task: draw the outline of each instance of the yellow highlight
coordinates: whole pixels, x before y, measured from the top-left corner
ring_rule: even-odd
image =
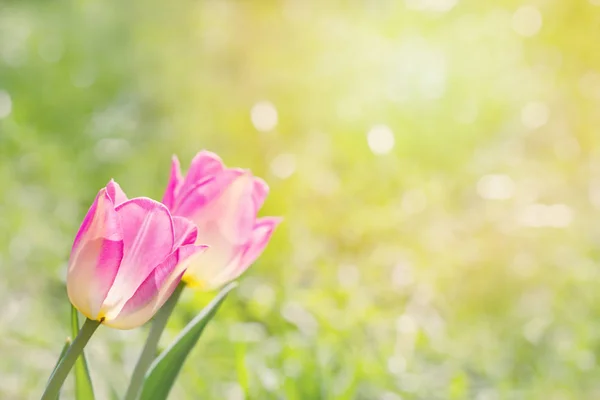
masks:
[[[87,312],[85,312],[78,307],[77,307],[73,305],[80,313],[88,319],[99,321],[101,323],[103,323],[105,320],[105,312],[102,310],[100,310],[99,314],[95,318],[90,316]]]
[[[193,289],[200,290],[204,290],[207,286],[207,285],[206,281],[199,279],[196,278],[192,275],[187,273],[182,277],[182,281],[189,287]]]

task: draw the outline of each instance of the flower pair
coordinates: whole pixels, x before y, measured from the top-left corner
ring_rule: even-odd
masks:
[[[268,186],[246,170],[226,168],[216,154],[204,151],[199,153],[193,160],[186,177],[182,176],[177,158],[173,159],[170,179],[162,203],[144,197],[128,199],[117,183],[111,180],[98,194],[82,223],[73,245],[67,275],[67,291],[71,303],[89,319],[102,321],[106,325],[120,329],[130,329],[146,323],[166,301],[182,279],[188,286],[205,289],[216,288],[239,276],[263,251],[280,219],[271,217],[257,219],[257,214],[268,193]]]

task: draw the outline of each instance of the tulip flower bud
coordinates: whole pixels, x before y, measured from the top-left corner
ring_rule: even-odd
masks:
[[[105,188],[101,189],[83,221],[74,241],[68,267],[67,288],[69,299],[76,308],[89,319],[101,321],[108,326],[119,329],[130,329],[146,323],[166,301],[179,283],[190,261],[205,250],[206,246],[196,245],[197,229],[193,223],[181,217],[173,217],[163,204],[148,198],[135,198],[128,200],[118,184],[111,180]]]
[[[280,223],[280,218],[272,217],[257,218],[257,213],[261,207],[268,193],[268,187],[264,181],[255,177],[247,170],[226,168],[218,156],[210,152],[202,151],[196,155],[185,178],[181,174],[178,158],[173,157],[171,175],[163,200],[173,215],[184,217],[194,222],[198,229],[197,243],[207,244],[210,248],[202,257],[194,257],[182,279],[190,286],[205,289],[214,289],[236,278],[246,270],[264,250],[275,228]]]

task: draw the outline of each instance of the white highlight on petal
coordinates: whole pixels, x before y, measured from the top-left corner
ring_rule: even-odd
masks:
[[[515,32],[524,37],[530,37],[536,35],[539,31],[541,29],[543,20],[541,12],[535,6],[525,5],[516,10],[512,17],[512,27]]]
[[[287,153],[283,153],[275,157],[270,164],[270,168],[272,173],[279,178],[284,179],[288,178],[295,172],[296,168],[296,158],[294,154]]]
[[[252,107],[251,112],[251,119],[252,123],[257,130],[262,132],[266,132],[270,131],[275,128],[278,122],[278,115],[277,111],[275,107],[271,102],[267,101],[262,101],[257,103]]]
[[[536,129],[541,127],[545,125],[548,121],[550,113],[548,106],[544,103],[540,102],[529,102],[522,108],[521,113],[521,120],[524,126],[530,129]]]
[[[368,144],[371,150],[375,154],[384,154],[388,153],[393,149],[395,142],[394,135],[392,131],[388,126],[384,125],[376,125],[371,128],[367,134],[367,138]]]
[[[513,181],[509,176],[502,174],[490,174],[482,177],[478,182],[477,187],[477,191],[480,196],[485,199],[496,200],[502,200],[511,198],[513,196],[515,189],[515,185]]]
[[[4,118],[11,114],[12,110],[12,101],[10,95],[5,91],[4,90],[0,90],[0,119]]]

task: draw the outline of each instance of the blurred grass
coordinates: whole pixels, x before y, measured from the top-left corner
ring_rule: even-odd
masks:
[[[589,2],[437,0],[322,2],[303,0],[251,2],[219,1],[19,1],[0,2],[0,287],[0,399],[26,399],[38,397],[68,332],[69,309],[64,286],[65,265],[73,236],[97,190],[114,177],[130,196],[162,197],[172,153],[186,164],[202,147],[219,153],[228,165],[247,167],[270,182],[271,194],[261,214],[286,217],[264,255],[242,279],[186,365],[172,399],[478,399],[594,399],[599,397],[600,307],[599,224],[595,223],[600,207],[600,54],[595,47],[600,28],[600,8]],[[93,339],[88,356],[99,398],[107,398],[111,386],[122,392],[144,339],[144,330],[121,332],[104,329]],[[209,300],[210,294],[186,294],[164,343]],[[262,100],[274,104],[278,116],[276,128],[262,133],[253,126],[250,109]],[[379,124],[393,131],[393,147],[373,152],[388,136],[367,135]]]

